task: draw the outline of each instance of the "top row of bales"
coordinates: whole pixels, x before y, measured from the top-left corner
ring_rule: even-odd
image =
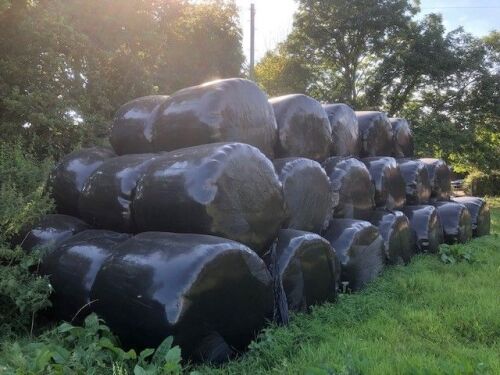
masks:
[[[413,138],[408,122],[402,119],[390,119],[382,112],[355,112],[346,104],[332,104],[322,105],[313,98],[300,94],[289,95],[270,99],[252,82],[244,79],[231,78],[211,82],[181,90],[170,96],[149,96],[136,99],[122,106],[115,116],[110,142],[117,155],[159,152],[218,142],[242,142],[257,147],[269,158],[304,157],[321,162],[330,156],[356,156],[363,157],[380,156],[413,157]]]

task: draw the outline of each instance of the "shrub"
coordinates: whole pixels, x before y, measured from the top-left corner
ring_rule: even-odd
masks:
[[[468,175],[464,182],[465,191],[469,194],[476,196],[495,196],[500,194],[500,171],[492,171],[488,174],[479,171],[475,171]]]

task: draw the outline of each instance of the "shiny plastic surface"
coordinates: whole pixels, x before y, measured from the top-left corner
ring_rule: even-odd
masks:
[[[88,179],[82,191],[79,201],[79,208],[80,216],[90,224],[97,228],[115,230],[121,232],[136,232],[136,227],[133,219],[132,210],[132,203],[138,182],[142,177],[150,164],[156,159],[157,155],[151,154],[134,154],[132,155],[125,155],[106,160]]]
[[[389,209],[389,210],[398,209],[404,206],[406,202],[406,185],[401,173],[398,165],[395,159],[391,157],[371,157],[362,159],[369,171],[373,183],[375,187],[375,203],[377,207],[381,207]]]
[[[407,206],[402,209],[403,213],[407,216],[410,221],[410,225],[416,240],[417,251],[422,252],[437,253],[439,250],[439,245],[444,242],[444,237],[443,228],[435,207],[430,205],[419,205],[415,206]]]
[[[406,190],[406,205],[419,205],[428,203],[431,195],[431,187],[428,173],[426,165],[419,160],[405,159],[396,159],[402,176],[405,182]]]
[[[110,142],[114,150],[118,155],[129,154],[149,153],[153,152],[153,125],[158,113],[160,107],[168,98],[168,96],[160,95],[152,95],[138,98],[127,103],[120,107],[115,116],[114,119],[110,137]]]
[[[332,145],[331,156],[359,156],[361,149],[361,138],[359,133],[358,122],[356,115],[353,109],[347,105],[339,103],[340,104],[329,104],[323,105],[323,108],[327,114],[332,130]]]
[[[438,159],[426,158],[418,159],[425,164],[428,171],[431,188],[431,198],[434,200],[443,200],[445,201],[449,199],[452,191],[451,184],[451,170],[443,160]]]
[[[388,118],[392,126],[393,134],[393,156],[397,158],[410,157],[414,157],[414,148],[413,133],[410,126],[409,122],[405,119],[399,118]]]
[[[339,218],[345,218],[368,219],[375,205],[374,196],[374,186],[371,180],[370,174],[364,163],[354,158],[332,157],[323,162],[323,166],[330,180],[334,203],[338,201],[334,206],[333,216]]]
[[[245,348],[264,325],[267,319],[272,319],[274,301],[272,280],[265,264],[255,253],[245,246],[236,242],[216,237],[203,235],[149,232],[137,235],[116,248],[117,254],[106,262],[98,273],[90,298],[99,300],[96,310],[105,320],[126,348],[156,348],[167,336],[174,335],[174,344],[180,345],[184,359],[221,362],[233,356],[234,352]]]
[[[276,151],[276,157],[282,158],[289,157],[304,157],[318,161],[322,161],[330,155],[332,144],[332,130],[326,113],[320,103],[314,99],[302,94],[294,94],[273,98],[269,100],[273,108],[278,128],[278,143]]]
[[[443,227],[444,236],[444,240],[447,244],[462,243],[468,242],[472,236],[472,221],[470,213],[466,206],[462,204],[453,202],[435,202],[434,204],[437,209],[438,216]]]
[[[323,235],[331,244],[335,250],[341,265],[341,282],[348,282],[347,288],[354,291],[359,290],[368,283],[376,278],[382,271],[385,263],[384,242],[379,233],[378,229],[367,221],[347,219],[332,219],[329,227]]]
[[[329,179],[321,165],[313,160],[302,158],[285,158],[283,159],[276,159],[273,163],[283,187],[284,198],[289,216],[289,220],[284,225],[285,228],[301,230],[318,233],[325,228],[331,218],[334,205],[334,201]]]
[[[373,225],[377,227],[384,241],[384,247],[386,259],[388,264],[407,264],[415,254],[416,250],[416,239],[413,230],[411,229],[409,220],[401,211],[390,211],[378,209],[372,213],[370,221]]]
[[[76,150],[62,158],[51,172],[47,183],[47,187],[50,191],[51,196],[54,200],[57,212],[61,214],[65,214],[79,217],[78,204],[81,192],[89,176],[106,160],[115,156],[111,150],[99,147]]]
[[[272,108],[268,102],[267,97],[256,84],[248,80],[236,78],[232,78],[209,82],[201,85],[187,88],[174,93],[159,109],[153,128],[153,143],[156,151],[169,151],[193,146],[219,142],[240,142],[249,144],[258,148],[269,157],[273,157],[277,134],[277,127]]]
[[[134,219],[139,232],[155,230],[188,233],[212,234],[235,240],[247,245],[260,254],[265,251],[276,236],[286,217],[282,188],[272,163],[255,147],[240,143],[220,143],[193,147],[171,152],[157,158],[150,166],[138,185],[133,203]]]
[[[392,126],[387,116],[383,112],[367,111],[363,111],[359,112],[355,112],[358,120],[358,125],[361,138],[362,149],[360,155],[362,157],[387,156],[391,156],[393,151],[393,133]]]
[[[473,235],[475,237],[485,236],[490,234],[490,230],[491,222],[489,206],[485,200],[477,197],[468,197],[458,197],[452,198],[452,201],[465,205],[468,209],[471,215]]]

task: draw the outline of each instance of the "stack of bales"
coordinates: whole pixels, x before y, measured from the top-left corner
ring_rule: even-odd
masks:
[[[157,346],[167,335],[173,335],[187,359],[222,363],[244,349],[269,319],[286,324],[290,311],[307,311],[313,305],[335,300],[339,288],[357,291],[375,278],[387,264],[407,264],[416,252],[436,252],[441,242],[465,242],[473,234],[482,235],[489,233],[489,213],[485,202],[478,198],[450,201],[450,172],[445,163],[432,159],[413,159],[413,138],[407,120],[389,119],[382,112],[355,112],[345,104],[322,105],[306,95],[290,95],[269,100],[254,83],[241,79],[224,79],[185,89],[170,96],[150,96],[127,103],[116,114],[110,140],[114,151],[98,148],[79,150],[64,157],[52,172],[48,182],[59,213],[45,217],[25,234],[22,245],[28,252],[37,247],[46,247],[40,272],[49,275],[54,289],[52,314],[55,318],[80,321],[89,312],[98,312],[127,347],[141,348]]]

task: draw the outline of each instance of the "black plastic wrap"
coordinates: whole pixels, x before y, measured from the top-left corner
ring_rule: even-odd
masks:
[[[51,295],[52,308],[50,312],[55,318],[68,321],[81,321],[85,316],[94,311],[97,302],[90,298],[90,294],[96,275],[105,261],[115,253],[116,246],[129,238],[130,235],[103,230],[87,230],[77,234],[60,244],[57,249],[45,255],[40,266],[40,274],[49,276],[54,291]]]
[[[377,227],[384,241],[384,247],[386,258],[388,264],[407,264],[415,254],[416,249],[415,236],[411,228],[409,219],[400,211],[390,211],[378,209],[372,213],[370,221],[373,225]]]
[[[245,246],[236,242],[216,237],[203,235],[149,232],[137,235],[117,247],[117,254],[106,262],[98,273],[90,298],[99,300],[96,310],[119,337],[126,348],[155,348],[168,336],[174,336],[174,344],[180,345],[184,359],[189,359],[213,362],[222,362],[233,355],[233,350],[243,350],[273,315],[273,282],[265,264],[255,253]]]
[[[332,219],[329,227],[323,235],[331,244],[335,250],[341,265],[341,281],[348,283],[347,288],[353,291],[359,290],[368,283],[376,278],[382,271],[385,263],[384,242],[377,228],[367,221],[347,219]]]
[[[189,233],[211,234],[235,240],[245,244],[262,254],[273,241],[286,217],[282,188],[271,161],[267,158],[255,147],[240,143],[220,143],[193,147],[171,152],[160,157],[152,163],[138,185],[133,203],[134,219],[139,232],[156,230]]]
[[[153,152],[153,125],[158,113],[160,106],[170,97],[162,95],[152,95],[138,98],[127,103],[120,107],[115,116],[109,140],[114,150],[118,155],[129,154],[149,153]]]
[[[472,221],[470,212],[465,205],[453,202],[435,202],[434,204],[437,209],[438,215],[443,228],[444,236],[444,240],[447,244],[464,243],[468,242],[472,236]]]
[[[364,163],[354,158],[332,157],[323,162],[323,166],[330,180],[334,203],[333,217],[344,218],[369,219],[371,212],[375,206],[374,197],[374,188],[369,171]]]
[[[437,253],[439,250],[439,245],[444,242],[444,237],[443,228],[438,215],[437,210],[434,206],[428,205],[419,205],[415,206],[407,206],[401,210],[407,216],[410,222],[410,226],[413,231],[416,242],[416,247],[418,252],[422,252]]]
[[[363,111],[359,112],[355,112],[358,120],[358,125],[361,138],[362,149],[360,155],[362,157],[387,156],[391,156],[393,151],[393,133],[392,126],[387,116],[383,112],[367,111]]]
[[[413,133],[410,126],[409,122],[405,119],[399,118],[390,118],[389,120],[392,126],[393,134],[393,155],[397,158],[410,157],[414,157],[414,148]]]
[[[287,157],[304,157],[318,161],[322,161],[330,155],[332,144],[332,131],[328,117],[325,111],[320,103],[314,99],[302,94],[294,94],[273,98],[269,100],[273,108],[278,128],[278,143],[276,151],[276,157],[284,158]]]
[[[395,159],[391,157],[371,157],[362,159],[369,171],[373,183],[375,187],[375,203],[377,207],[383,207],[390,210],[402,208],[406,202],[406,185],[401,173],[398,165]]]
[[[48,214],[39,218],[32,226],[24,228],[16,239],[16,241],[25,251],[30,252],[36,249],[43,249],[46,251],[50,251],[56,248],[61,242],[66,240],[80,232],[90,228],[90,226],[77,218],[71,216],[58,214]]]
[[[359,156],[361,149],[361,138],[359,133],[358,122],[356,115],[353,109],[347,105],[339,103],[340,104],[329,104],[323,105],[323,108],[327,114],[332,130],[332,145],[331,156]]]
[[[478,237],[488,235],[490,234],[490,228],[491,224],[490,211],[488,204],[485,200],[477,197],[468,197],[458,197],[452,198],[452,201],[465,205],[469,211],[471,216],[472,224],[473,236]]]
[[[443,160],[437,159],[428,158],[418,159],[426,165],[428,171],[431,188],[431,198],[434,200],[449,200],[452,191],[451,184],[451,170]]]
[[[78,204],[81,192],[89,176],[106,160],[116,155],[109,149],[97,147],[75,151],[62,158],[51,172],[48,179],[47,186],[55,203],[57,212],[61,214],[65,214],[79,217]]]
[[[132,155],[126,155],[106,160],[89,178],[82,191],[79,202],[79,208],[80,216],[90,224],[97,228],[108,229],[123,232],[136,232],[136,227],[133,220],[132,209],[132,203],[138,182],[142,177],[150,164],[155,160],[157,156],[153,154],[134,154]]]
[[[428,203],[431,195],[431,185],[426,165],[419,160],[405,159],[397,159],[397,160],[401,174],[405,182],[406,190],[406,205],[419,205]]]
[[[277,159],[273,162],[277,173],[283,187],[283,191],[289,219],[283,226],[287,228],[319,233],[325,228],[332,215],[332,211],[334,203],[329,179],[321,165],[313,160],[302,158],[286,158],[282,159]]]
[[[193,146],[219,142],[240,142],[249,144],[258,148],[269,157],[273,157],[277,134],[277,127],[272,108],[268,102],[267,96],[261,91],[255,83],[244,79],[231,78],[209,82],[201,85],[187,88],[174,93],[160,108],[154,124],[153,135],[153,144],[156,151],[169,151]]]

